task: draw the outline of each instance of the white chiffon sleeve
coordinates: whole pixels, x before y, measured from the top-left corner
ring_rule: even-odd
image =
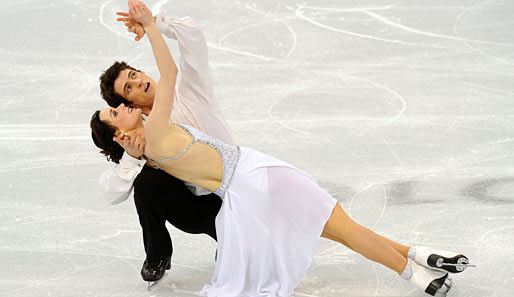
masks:
[[[111,204],[115,205],[127,200],[131,193],[133,188],[133,183],[138,174],[141,172],[146,162],[145,160],[139,160],[132,157],[125,152],[119,164],[117,164],[109,170],[102,173],[99,180],[99,185],[104,198]]]

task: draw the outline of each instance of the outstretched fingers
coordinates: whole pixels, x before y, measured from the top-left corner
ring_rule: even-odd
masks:
[[[135,142],[135,146],[138,151],[144,153],[145,144],[145,140],[143,135],[137,135]]]
[[[131,0],[128,2],[129,8],[129,12],[130,16],[128,17],[131,17],[136,21],[140,23],[144,26],[146,25],[150,25],[153,21],[152,15],[150,10],[142,2],[135,0]]]
[[[129,3],[129,10],[130,14],[131,14],[136,18],[141,16],[142,14],[142,12],[140,6],[139,6],[137,1],[133,0],[130,0]]]
[[[145,13],[149,11],[148,7],[145,4],[145,3],[139,0],[138,1],[138,5],[142,11],[143,12]]]
[[[137,17],[136,13],[138,12],[135,9],[133,2],[133,0],[129,0],[131,1],[128,1],[129,10],[129,14],[133,16],[133,17]]]
[[[128,3],[129,7],[129,12],[117,11],[115,14],[120,17],[115,18],[119,22],[123,22],[125,27],[127,27],[127,31],[135,34],[134,40],[137,41],[141,40],[144,36],[145,34],[144,28],[143,30],[142,24],[135,20],[135,18],[134,14],[137,10],[136,9],[132,10],[132,8],[136,8],[134,5],[133,1],[129,1]]]
[[[122,134],[118,135],[113,136],[113,141],[114,141],[119,144],[119,145],[123,147],[124,145],[124,143],[126,139],[123,139],[127,137],[126,136]]]
[[[131,131],[124,133],[120,132],[113,136],[113,140],[117,143],[131,156],[138,159],[144,154],[146,142],[145,141],[144,134],[136,131]]]

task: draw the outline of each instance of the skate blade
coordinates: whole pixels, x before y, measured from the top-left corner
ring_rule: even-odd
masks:
[[[444,261],[437,263],[439,268],[441,268],[453,273],[458,273],[462,272],[469,267],[476,267],[476,265],[470,264],[468,259],[463,257],[460,257],[456,262],[455,264],[455,261]]]
[[[147,281],[147,286],[148,284],[147,290],[150,291],[159,284],[162,280],[166,278],[168,274],[166,273],[168,272],[165,272],[162,277],[158,280],[154,281]]]
[[[444,270],[451,273],[459,273],[464,271],[468,267],[476,267],[476,265],[470,264],[468,258],[462,255],[458,255],[452,258],[448,258],[438,255],[434,254],[430,256],[428,263],[430,267],[437,269]]]
[[[442,287],[440,288],[439,289],[434,296],[437,297],[446,297],[448,293],[453,285],[453,282],[451,278],[447,278],[444,283]]]
[[[470,264],[455,264],[447,263],[443,263],[442,266],[447,266],[460,267],[466,269],[464,268],[471,267],[477,267],[476,265]]]
[[[146,282],[148,283],[148,287],[147,290],[150,291],[156,286],[159,281],[148,281],[150,282]]]

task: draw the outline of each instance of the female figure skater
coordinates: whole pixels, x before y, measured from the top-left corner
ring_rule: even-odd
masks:
[[[133,130],[146,136],[145,153],[148,163],[188,183],[198,185],[215,193],[223,199],[223,204],[216,220],[218,247],[217,261],[211,284],[205,285],[201,293],[208,296],[290,296],[303,278],[317,249],[320,236],[342,243],[365,257],[388,267],[430,295],[445,296],[452,284],[447,272],[460,272],[468,266],[468,259],[462,255],[432,252],[425,248],[408,247],[385,238],[358,224],[345,214],[341,206],[306,173],[284,162],[251,149],[228,144],[206,135],[191,126],[170,125],[168,121],[173,105],[173,95],[178,69],[165,42],[155,26],[149,9],[139,0],[129,0],[130,15],[142,25],[150,40],[160,75],[156,88],[153,108],[144,126],[141,115],[142,110],[121,105],[117,108],[108,108],[95,112],[91,120],[92,136],[95,143],[106,156],[121,148],[112,138]]]

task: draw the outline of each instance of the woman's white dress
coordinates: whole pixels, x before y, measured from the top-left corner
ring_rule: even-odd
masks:
[[[249,148],[229,145],[211,137],[192,127],[182,126],[192,136],[193,142],[202,142],[210,145],[218,151],[223,160],[224,172],[222,185],[216,193],[224,199],[215,221],[218,244],[217,260],[211,284],[205,285],[200,294],[211,297],[260,297],[291,296],[295,288],[303,279],[317,249],[321,233],[337,201],[318,185],[314,179],[304,172],[282,161]]]

